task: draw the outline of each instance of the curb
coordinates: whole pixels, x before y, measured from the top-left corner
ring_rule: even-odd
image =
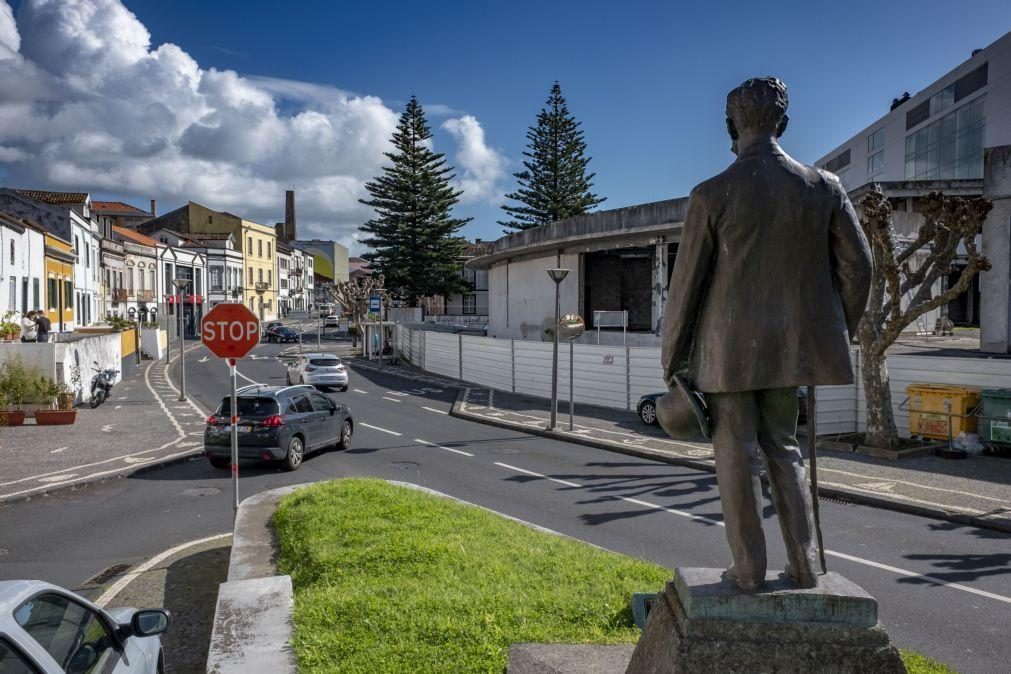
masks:
[[[451,416],[508,430],[518,431],[551,439],[583,445],[636,457],[689,468],[715,474],[715,467],[710,463],[693,459],[672,456],[664,452],[582,437],[488,418],[461,410],[469,389],[462,387],[450,411]],[[1011,522],[994,521],[982,517],[909,503],[900,502],[837,488],[819,486],[819,497],[905,513],[936,520],[940,520],[1008,533],[1011,533]],[[763,473],[762,480],[767,483],[767,479]]]
[[[287,575],[275,575],[278,543],[271,519],[282,497],[311,484],[303,483],[260,492],[243,500],[236,513],[227,581],[219,586],[206,667],[208,674],[293,674],[298,671],[292,647],[294,598],[291,577]]]

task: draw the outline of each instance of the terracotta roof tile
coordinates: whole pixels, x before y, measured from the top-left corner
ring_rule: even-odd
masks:
[[[159,245],[158,242],[151,238],[129,229],[117,226],[113,226],[113,232],[123,238],[142,245],[145,245],[154,247]]]
[[[119,201],[92,201],[92,210],[99,213],[108,214],[118,213],[127,215],[150,216],[149,212]]]
[[[89,194],[85,193],[59,192],[38,190],[16,189],[14,191],[23,196],[43,202],[55,205],[72,204],[82,204],[86,202]]]

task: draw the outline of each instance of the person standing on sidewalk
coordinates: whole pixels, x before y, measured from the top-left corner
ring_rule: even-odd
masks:
[[[736,160],[726,171],[698,185],[692,192],[670,281],[662,345],[662,361],[668,387],[682,377],[704,394],[710,410],[718,486],[733,563],[724,575],[741,587],[751,591],[764,583],[768,567],[763,529],[759,449],[764,456],[772,495],[788,555],[787,573],[800,588],[817,586],[813,508],[797,437],[797,388],[806,385],[842,385],[854,382],[849,343],[866,308],[871,284],[872,262],[869,245],[845,191],[836,175],[796,162],[777,144],[787,125],[787,89],[778,78],[749,79],[727,95],[726,120]]]
[[[34,311],[29,311],[22,319],[21,324],[22,329],[21,342],[37,342],[37,330]]]
[[[35,321],[37,329],[37,342],[42,343],[48,342],[51,329],[51,321],[42,311],[37,311],[35,317]]]

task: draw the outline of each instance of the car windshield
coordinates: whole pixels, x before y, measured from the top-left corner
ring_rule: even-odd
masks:
[[[314,366],[325,367],[332,367],[340,365],[341,363],[340,359],[336,358],[314,358],[310,359],[309,363]]]
[[[238,413],[239,416],[255,417],[265,417],[279,414],[279,408],[275,399],[263,397],[238,397],[237,401]],[[221,405],[219,409],[219,414],[223,416],[229,416],[231,412],[230,397],[226,397],[222,401]]]
[[[280,327],[275,330],[279,333],[286,334],[294,334],[294,331],[292,329],[285,327]]]

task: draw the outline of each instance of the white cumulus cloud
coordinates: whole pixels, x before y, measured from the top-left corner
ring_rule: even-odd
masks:
[[[460,200],[465,203],[482,200],[501,201],[499,181],[503,176],[506,163],[504,157],[497,151],[487,145],[484,131],[477,119],[471,115],[465,115],[461,117],[448,119],[441,126],[456,139],[458,146],[456,161],[458,172],[458,188],[465,190]]]
[[[203,67],[176,44],[152,45],[149,30],[118,0],[22,0],[15,16],[6,0],[0,0],[0,166],[9,185],[51,189],[82,189],[116,194],[143,204],[152,197],[167,205],[192,200],[269,224],[283,217],[283,190],[296,188],[300,233],[355,243],[356,228],[371,215],[357,200],[366,195],[363,184],[379,173],[398,115],[377,97],[351,93],[329,85],[255,76]],[[445,128],[459,144],[457,159],[468,200],[489,198],[502,161],[485,143],[483,131],[475,118],[466,116],[447,121]]]

